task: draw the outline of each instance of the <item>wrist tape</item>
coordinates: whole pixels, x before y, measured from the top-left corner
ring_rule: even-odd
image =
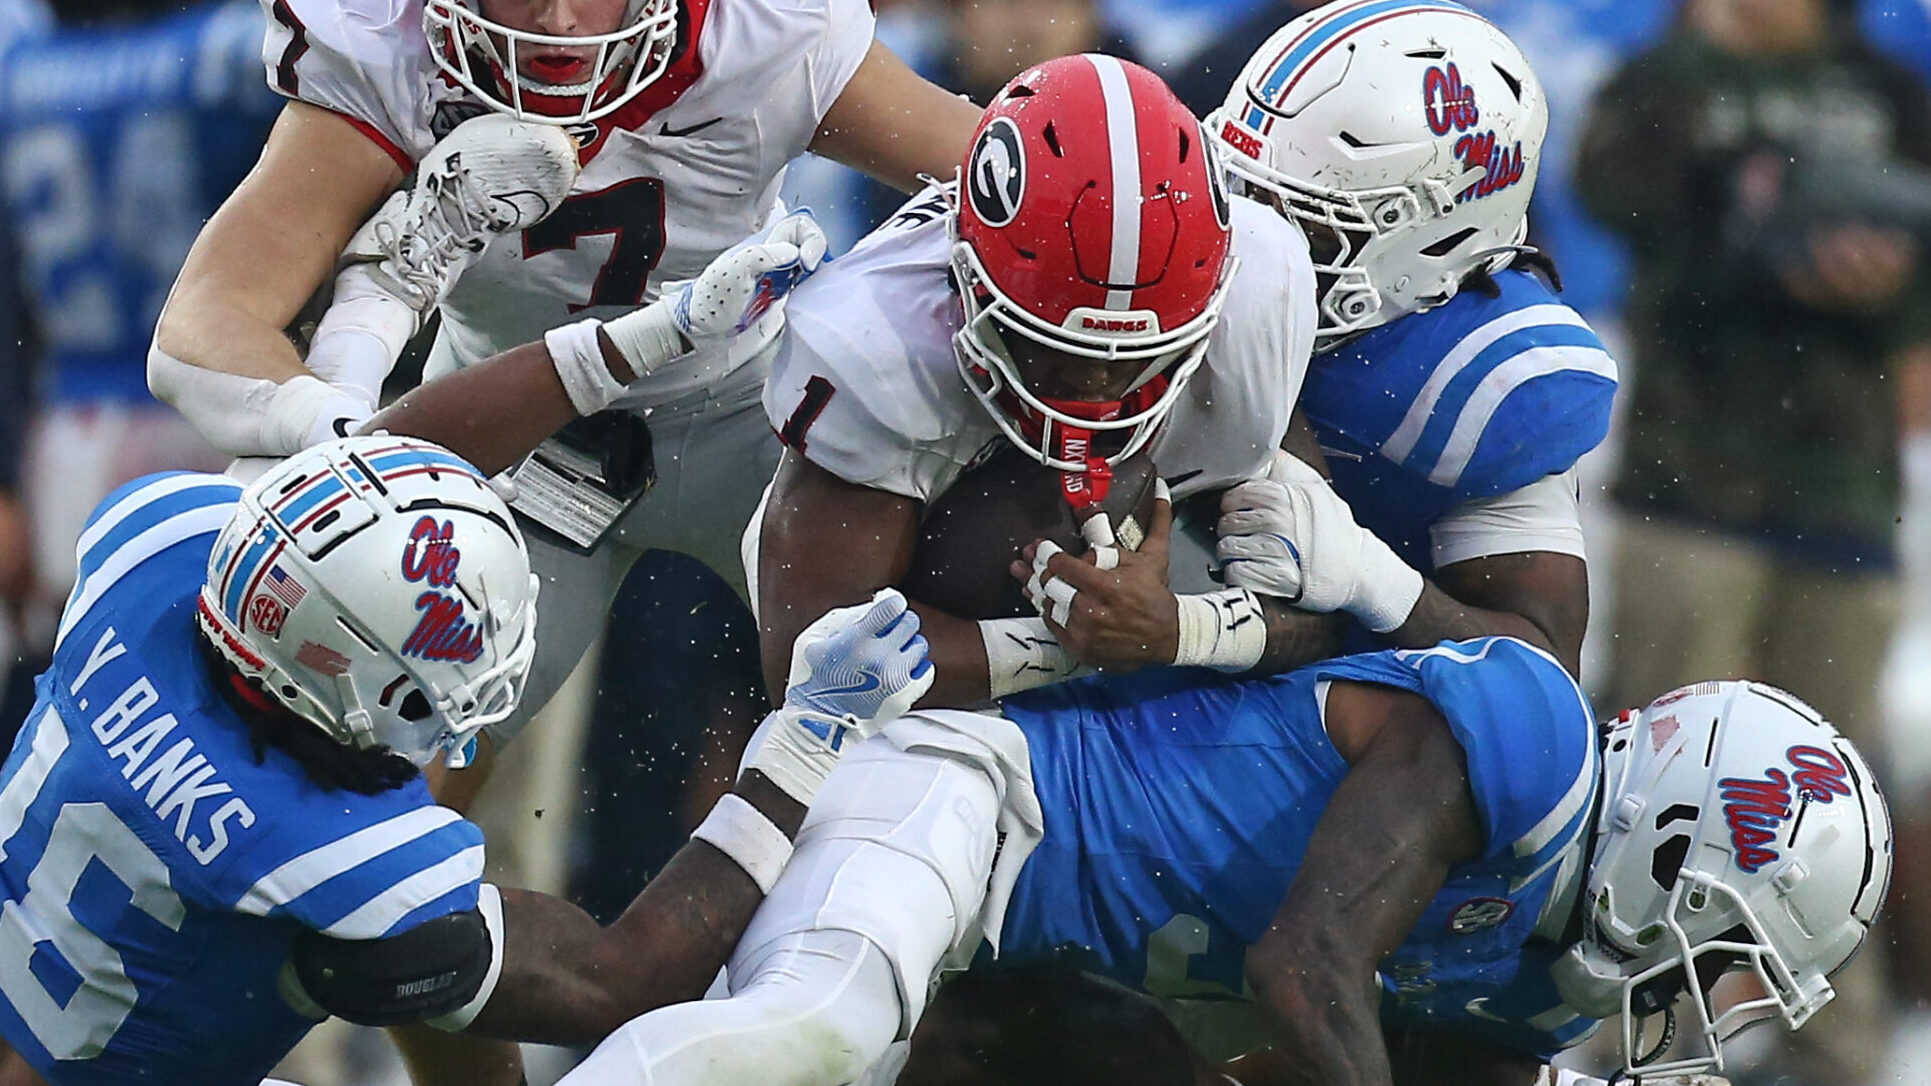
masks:
[[[692,348],[675,324],[671,317],[672,295],[666,295],[651,304],[606,322],[603,329],[639,379],[646,377],[669,362],[690,352]]]
[[[1057,640],[1047,627],[1044,619],[1035,617],[978,621],[987,658],[991,698],[998,698],[1060,681],[1084,672],[1082,665]]]
[[[594,319],[587,319],[553,329],[545,333],[544,341],[563,387],[574,408],[580,416],[588,417],[604,409],[627,389],[611,374],[603,356],[597,333],[604,323]]]
[[[714,846],[739,865],[764,893],[769,893],[792,854],[793,845],[789,838],[754,806],[733,791],[722,796],[692,835],[693,840],[702,840]]]
[[[1255,666],[1266,650],[1267,626],[1258,595],[1249,590],[1236,588],[1210,593],[1178,596],[1179,637],[1174,663],[1180,666],[1204,666],[1231,673],[1245,671]]]

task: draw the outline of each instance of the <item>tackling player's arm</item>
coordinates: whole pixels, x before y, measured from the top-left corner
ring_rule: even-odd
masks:
[[[950,178],[961,162],[981,114],[979,107],[917,75],[883,44],[875,42],[820,124],[809,150],[859,170],[903,192],[914,192],[922,188],[921,176]]]
[[[515,1040],[555,1044],[592,1044],[632,1017],[664,1004],[700,998],[763,898],[763,890],[742,865],[713,844],[694,839],[681,849],[616,922],[605,928],[573,904],[539,893],[485,887],[478,908],[428,921],[397,935],[377,940],[343,940],[311,932],[299,938],[289,963],[300,993],[321,1010],[367,1026],[426,1021],[439,1028]],[[788,840],[802,820],[804,807],[754,771],[746,773],[732,794],[749,804]]]
[[[919,535],[921,503],[913,498],[847,481],[787,447],[774,477],[759,531],[757,576],[761,649],[768,689],[783,690],[790,645],[807,623],[830,608],[850,604],[902,579],[911,567]],[[986,700],[990,691],[987,657],[980,624],[913,601],[939,678],[923,703],[930,705],[966,705]]]
[[[1293,884],[1268,929],[1246,955],[1246,978],[1271,1022],[1276,1045],[1287,1065],[1299,1069],[1300,1080],[1331,1086],[1391,1086],[1396,1080],[1379,1021],[1378,963],[1401,944],[1446,879],[1450,867],[1478,854],[1482,831],[1466,774],[1464,753],[1438,711],[1419,696],[1383,687],[1337,682],[1329,690],[1325,712],[1327,733],[1350,767],[1317,824]]]
[[[1550,651],[1571,675],[1579,675],[1582,643],[1589,607],[1586,563],[1574,555],[1534,551],[1497,555],[1463,561],[1437,570],[1432,580],[1424,578],[1422,592],[1408,618],[1384,639],[1398,647],[1425,648],[1446,640],[1461,640],[1494,635],[1511,636]]]
[[[280,385],[309,373],[285,331],[319,286],[334,274],[336,259],[352,234],[404,175],[396,160],[342,115],[302,101],[289,101],[274,126],[255,167],[209,220],[191,249],[158,320],[149,364],[148,383],[158,397],[187,413],[215,444],[237,454],[261,454],[259,431],[262,415]]]
[[[603,928],[576,906],[546,895],[481,886],[475,909],[430,919],[385,939],[353,941],[307,932],[293,948],[287,991],[293,1001],[364,1024],[387,1025],[423,1020],[440,1029],[554,1044],[590,1044],[649,1009],[701,996],[785,866],[805,810],[844,752],[904,712],[929,686],[934,675],[917,619],[897,592],[881,592],[867,603],[826,613],[797,637],[783,705],[772,713],[734,791],[721,798],[689,842],[614,924]]]
[[[1586,566],[1579,554],[1543,550],[1542,544],[1581,549],[1572,474],[1550,476],[1511,494],[1469,502],[1437,520],[1431,531],[1471,557],[1444,562],[1431,582],[1355,521],[1352,511],[1317,469],[1293,455],[1280,454],[1265,477],[1235,486],[1224,495],[1218,551],[1228,583],[1312,612],[1348,614],[1393,647],[1428,647],[1443,640],[1495,635],[1513,636],[1551,652],[1574,674],[1579,670],[1581,643],[1588,612]]]

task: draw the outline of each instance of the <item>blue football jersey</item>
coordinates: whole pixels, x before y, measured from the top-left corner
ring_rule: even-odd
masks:
[[[318,788],[293,760],[272,747],[258,754],[242,721],[218,694],[195,625],[196,600],[216,536],[233,511],[241,488],[226,476],[176,473],[140,478],[107,498],[77,543],[80,575],[64,613],[52,665],[38,680],[38,700],[0,775],[0,1034],[55,1086],[131,1082],[254,1086],[313,1024],[280,996],[277,981],[294,939],[306,928],[347,939],[376,939],[477,905],[484,854],[480,830],[432,801],[422,778],[372,797]]]
[[[1499,298],[1464,290],[1441,307],[1392,321],[1313,359],[1299,402],[1328,459],[1336,490],[1353,507],[1358,521],[1424,574],[1433,569],[1427,526],[1460,502],[1507,493],[1569,468],[1606,436],[1617,379],[1615,363],[1586,322],[1531,272],[1506,271],[1496,276]]]
[[[18,35],[0,47],[0,197],[19,245],[27,290],[43,344],[43,395],[54,399],[148,401],[144,362],[157,314],[200,227],[255,162],[280,101],[261,80],[259,49],[265,31],[260,6],[250,0],[233,0],[147,23]]]
[[[1486,841],[1481,855],[1455,867],[1404,944],[1381,965],[1384,1022],[1389,1026],[1448,1025],[1541,1057],[1584,1036],[1595,1025],[1564,1007],[1545,969],[1557,947],[1532,934],[1558,883],[1580,865],[1598,780],[1596,730],[1584,695],[1554,659],[1511,638],[1490,638],[1341,658],[1262,680],[1237,680],[1198,670],[1163,669],[1120,679],[1066,683],[1004,700],[1004,711],[1028,736],[1034,782],[1044,811],[1046,834],[1022,870],[1005,918],[1000,956],[1064,958],[1159,995],[1199,999],[1243,997],[1245,950],[1266,931],[1295,876],[1316,823],[1348,768],[1327,737],[1319,704],[1321,683],[1331,680],[1380,684],[1418,693],[1439,708],[1466,752],[1469,780]]]

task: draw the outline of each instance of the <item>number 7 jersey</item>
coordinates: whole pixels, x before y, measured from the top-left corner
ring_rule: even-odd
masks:
[[[723,249],[761,228],[775,205],[784,166],[805,151],[823,117],[867,55],[875,25],[867,0],[687,0],[680,6],[677,47],[660,80],[608,117],[570,128],[580,145],[583,170],[569,198],[549,217],[520,236],[500,239],[463,276],[442,305],[442,332],[430,364],[432,374],[478,361],[585,315],[607,318],[655,299],[663,283],[695,277]],[[391,154],[407,172],[453,126],[488,109],[437,70],[422,28],[422,0],[261,0],[270,20],[263,56],[270,84],[283,94],[339,113]],[[723,356],[651,379],[645,404],[665,402],[708,385],[745,359]]]

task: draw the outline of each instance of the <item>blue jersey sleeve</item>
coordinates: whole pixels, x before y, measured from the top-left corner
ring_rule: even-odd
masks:
[[[1505,272],[1495,278],[1501,293],[1495,299],[1467,291],[1442,307],[1386,324],[1315,360],[1301,405],[1324,441],[1348,452],[1381,457],[1438,492],[1441,501],[1459,501],[1509,492],[1568,469],[1606,436],[1617,379],[1616,364],[1590,326],[1529,272]]]
[[[1487,858],[1529,860],[1572,839],[1593,800],[1597,776],[1596,727],[1586,697],[1565,670],[1549,655],[1511,638],[1488,638],[1394,654],[1422,677],[1422,693],[1442,712],[1465,752],[1470,785],[1485,832]]]
[[[421,779],[398,791],[360,800],[373,811],[337,821],[330,832],[304,842],[245,889],[234,906],[237,911],[254,915],[290,918],[313,930],[340,939],[373,939],[399,933],[428,919],[476,908],[484,864],[483,838],[480,829],[451,810],[433,804]]]

